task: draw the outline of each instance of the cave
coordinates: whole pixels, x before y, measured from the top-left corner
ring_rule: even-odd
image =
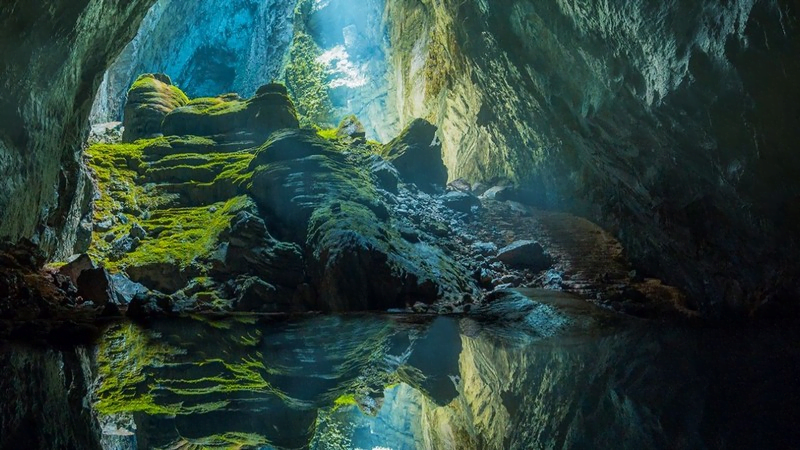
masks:
[[[11,0],[0,2],[0,362],[0,449],[363,449],[370,450],[681,449],[798,448],[800,411],[800,176],[800,5],[794,0],[361,0]]]

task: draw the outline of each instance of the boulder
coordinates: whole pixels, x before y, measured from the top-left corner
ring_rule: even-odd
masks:
[[[468,192],[456,191],[450,191],[440,198],[444,205],[453,210],[456,211],[469,214],[473,211],[473,208],[479,208],[481,204],[480,200],[475,196]]]
[[[221,272],[229,274],[250,274],[270,283],[293,289],[304,282],[305,275],[302,251],[298,245],[291,243],[277,241],[269,233],[263,220],[247,211],[240,211],[232,221],[230,229],[221,239],[227,239],[228,245],[222,248],[224,265],[217,268],[217,272]]]
[[[513,243],[499,250],[497,255],[497,259],[509,266],[520,268],[529,268],[537,271],[544,270],[550,267],[552,263],[552,259],[550,256],[538,242],[530,240],[520,240]]]
[[[131,227],[129,234],[130,238],[133,239],[144,240],[147,236],[147,234],[145,230],[138,224],[134,223]]]
[[[174,110],[165,117],[163,123],[163,134],[173,136],[193,135],[198,136],[210,136],[232,134],[242,132],[250,133],[261,138],[265,138],[274,131],[285,128],[297,128],[299,124],[294,106],[281,84],[272,84],[261,87],[253,98],[245,100],[233,93],[215,97],[193,99],[184,106]]]
[[[76,287],[78,284],[78,279],[82,272],[86,270],[94,269],[95,265],[89,256],[85,254],[81,254],[59,269],[60,274],[68,277]]]
[[[90,268],[82,271],[77,280],[78,295],[82,297],[85,301],[90,301],[99,306],[104,306],[110,303],[118,303],[118,298],[112,282],[110,274],[103,268]]]
[[[193,279],[201,274],[201,269],[193,264],[183,267],[180,266],[171,261],[164,261],[162,262],[150,262],[134,265],[127,267],[126,271],[130,279],[145,286],[150,289],[162,292],[166,294],[172,294],[182,289]]]
[[[123,274],[113,274],[111,277],[111,281],[114,289],[118,296],[118,299],[124,304],[129,304],[136,295],[144,294],[148,294],[149,290],[144,286],[131,280]]]
[[[464,179],[460,178],[447,184],[447,191],[460,191],[465,192],[472,193],[472,188],[469,182]]]
[[[480,255],[485,256],[492,256],[496,255],[498,251],[498,246],[491,242],[479,242],[472,243],[471,249]]]
[[[242,277],[236,280],[236,287],[235,292],[236,298],[233,304],[234,310],[245,312],[256,312],[269,313],[288,312],[297,309],[292,304],[294,296],[293,291],[270,284],[257,277]]]
[[[444,188],[447,183],[448,171],[442,160],[442,146],[436,135],[437,127],[423,119],[416,119],[396,138],[386,145],[387,159],[392,162],[406,182],[415,183],[419,189],[429,193],[437,192]]]
[[[481,194],[480,198],[490,200],[501,201],[514,200],[514,191],[513,187],[509,186],[495,186],[490,188]]]
[[[398,186],[400,182],[400,174],[394,166],[379,155],[372,155],[367,162],[368,162],[370,171],[375,181],[377,187],[397,195],[398,191],[399,193]]]
[[[143,320],[168,314],[172,314],[176,308],[173,300],[170,296],[153,294],[137,294],[131,301],[127,309],[126,315],[131,318],[137,320]]]
[[[161,74],[144,74],[137,79],[129,90],[127,102],[124,111],[124,127],[123,142],[132,142],[139,139],[158,136],[162,134],[162,123],[165,117],[174,110],[187,104],[189,100],[183,92],[173,84],[168,76]]]
[[[363,125],[355,115],[350,115],[341,120],[337,130],[336,135],[341,139],[362,140],[366,138],[366,132]]]

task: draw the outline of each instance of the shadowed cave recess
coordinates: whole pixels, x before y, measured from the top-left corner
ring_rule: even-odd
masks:
[[[9,369],[0,379],[6,398],[0,408],[0,448],[265,448],[270,449],[797,448],[799,354],[795,332],[800,304],[800,153],[800,7],[792,0],[602,0],[77,0],[7,1],[0,5],[0,358]]]

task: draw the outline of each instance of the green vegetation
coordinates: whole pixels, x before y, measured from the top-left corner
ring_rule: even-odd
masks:
[[[329,124],[333,108],[328,89],[328,76],[325,66],[317,60],[321,53],[320,49],[306,30],[305,20],[309,16],[313,1],[307,0],[301,0],[295,10],[295,25],[294,38],[289,52],[288,61],[285,71],[286,86],[295,103],[301,126],[310,127],[316,124]]]
[[[239,113],[247,108],[247,101],[240,99],[238,95],[234,94],[227,94],[219,97],[209,97],[192,99],[183,107],[182,112],[200,115],[219,115]]]
[[[246,151],[215,153],[215,141],[205,138],[189,136],[140,140],[130,144],[97,144],[88,149],[89,165],[94,172],[99,186],[99,198],[95,200],[94,208],[95,223],[108,223],[109,230],[94,232],[90,255],[113,271],[122,271],[128,267],[159,263],[168,263],[183,268],[202,262],[216,248],[219,234],[227,228],[232,217],[241,210],[253,206],[249,199],[236,193],[249,181],[248,167],[254,155]],[[113,257],[113,243],[128,234],[135,223],[143,227],[148,235],[133,252]],[[196,206],[173,206],[181,195],[187,193],[200,198]],[[152,185],[169,181],[173,184]],[[216,297],[209,291],[209,299]]]
[[[189,100],[185,93],[176,86],[172,84],[168,77],[161,75],[147,74],[143,74],[134,82],[128,92],[129,97],[136,97],[138,103],[137,108],[146,108],[154,105],[164,107],[169,110],[179,106],[185,105]]]
[[[150,219],[143,221],[155,238],[145,239],[135,251],[126,255],[120,260],[111,264],[110,268],[124,269],[128,265],[139,266],[156,263],[169,263],[181,268],[185,268],[209,256],[218,244],[220,234],[228,227],[233,216],[240,211],[250,206],[249,198],[243,196],[234,198],[226,202],[207,206],[163,209],[154,211]]]
[[[136,325],[130,324],[118,324],[109,329],[100,343],[97,354],[98,380],[97,399],[95,407],[99,413],[109,415],[124,412],[143,412],[149,414],[176,414],[180,405],[160,405],[156,403],[151,392],[155,387],[147,372],[149,367],[165,364],[173,354],[177,354],[178,350],[158,343]]]

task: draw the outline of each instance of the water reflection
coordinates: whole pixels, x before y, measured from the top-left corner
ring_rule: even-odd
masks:
[[[501,321],[448,318],[413,319],[397,316],[322,316],[280,323],[251,317],[221,320],[203,318],[155,321],[147,326],[116,324],[107,330],[90,363],[92,351],[60,352],[14,348],[0,351],[0,361],[7,370],[0,381],[6,399],[0,412],[0,448],[18,443],[69,442],[66,448],[145,449],[255,448],[298,449],[522,449],[625,448],[636,449],[799,448],[800,432],[796,426],[800,405],[800,341],[794,331],[758,330],[742,331],[676,329],[571,311],[559,327],[540,328],[541,320],[555,321],[558,310],[514,304],[514,311],[526,311],[513,320]],[[78,380],[91,372],[87,401],[79,397]],[[91,403],[100,426],[77,412]],[[87,442],[94,428],[96,442]]]
[[[796,415],[798,346],[790,343],[777,354],[762,344],[779,342],[775,335],[663,329],[636,323],[571,332],[567,329],[552,337],[537,336],[519,325],[484,324],[468,319],[438,318],[420,322],[387,316],[318,317],[289,324],[259,323],[252,319],[218,321],[200,320],[155,322],[147,329],[123,324],[110,329],[98,351],[101,378],[97,403],[106,432],[106,448],[177,448],[242,447],[252,448],[385,449],[678,448],[780,448],[797,442],[798,432],[787,421]]]

